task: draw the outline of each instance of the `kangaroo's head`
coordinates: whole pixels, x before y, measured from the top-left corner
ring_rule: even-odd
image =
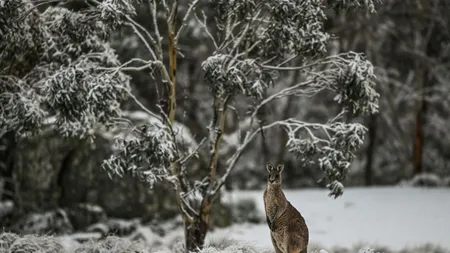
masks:
[[[284,168],[284,165],[282,164],[278,164],[275,168],[275,166],[268,162],[266,164],[266,168],[268,172],[268,184],[271,185],[281,185],[282,179],[282,172]]]

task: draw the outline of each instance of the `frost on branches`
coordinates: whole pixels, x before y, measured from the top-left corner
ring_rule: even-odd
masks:
[[[317,157],[317,162],[327,178],[329,182],[328,186],[330,190],[330,195],[337,197],[343,194],[343,186],[341,182],[345,179],[351,162],[354,156],[353,153],[360,148],[363,143],[366,130],[364,126],[355,123],[349,124],[337,122],[326,124],[307,124],[290,120],[285,123],[288,129],[289,139],[287,143],[289,151],[294,153],[304,161],[315,162],[313,159]]]
[[[260,65],[256,64],[254,61],[246,59],[242,61],[238,60],[232,60],[226,55],[217,54],[206,59],[202,64],[205,81],[209,84],[211,93],[215,97],[222,98],[220,97],[234,96],[237,94],[244,94],[244,95],[256,98],[262,98],[263,92],[269,85],[273,83],[274,77],[271,72],[263,71]]]
[[[1,110],[0,131],[5,132],[13,130],[17,135],[35,133],[46,124],[50,122],[48,118],[56,118],[56,124],[52,125],[64,136],[91,137],[97,125],[103,124],[120,115],[119,104],[126,98],[129,91],[129,78],[119,71],[107,73],[105,69],[120,66],[114,51],[108,46],[107,39],[112,30],[123,23],[127,15],[134,15],[134,9],[128,1],[105,1],[97,7],[78,12],[73,12],[61,7],[49,7],[41,14],[30,1],[11,1],[5,0],[0,7],[0,76],[0,102]]]
[[[111,175],[111,173],[121,176],[128,171],[149,183],[151,188],[156,181],[166,180],[169,179],[169,172],[167,169],[174,160],[176,156],[175,152],[176,146],[174,141],[168,130],[168,127],[160,122],[155,122],[151,124],[145,124],[133,129],[131,137],[116,138],[116,153],[102,163],[102,168],[106,170]]]
[[[203,127],[209,129],[209,153],[210,157],[203,157],[209,162],[208,169],[215,170],[198,181],[206,184],[199,188],[204,197],[214,195],[222,185],[245,149],[260,132],[270,128],[280,126],[288,132],[289,136],[288,146],[290,151],[296,154],[306,162],[316,162],[323,171],[329,183],[330,194],[337,197],[343,193],[342,182],[346,176],[355,153],[362,145],[367,128],[360,124],[338,122],[346,111],[358,115],[374,114],[378,111],[378,94],[375,90],[375,77],[373,67],[363,54],[352,52],[329,56],[325,56],[329,35],[324,31],[325,7],[322,0],[310,0],[294,1],[290,0],[272,1],[236,0],[232,1],[216,0],[208,0],[213,7],[213,18],[203,17],[202,21],[198,16],[201,10],[195,10],[194,1],[189,7],[199,23],[214,46],[215,52],[202,63],[205,83],[208,85],[213,102],[211,122]],[[173,142],[174,133],[163,125],[155,124],[132,140],[119,140],[118,152],[104,164],[104,168],[120,175],[127,171],[132,171],[152,183],[157,179],[177,177],[168,168],[175,165],[169,162],[182,160],[184,155]],[[258,110],[267,104],[288,96],[310,96],[325,90],[336,93],[335,100],[343,109],[342,113],[327,123],[309,123],[294,119],[276,121],[263,126],[255,127],[252,123],[257,121]],[[222,133],[221,120],[230,103],[235,103],[234,98],[244,96],[253,99],[256,105],[250,113],[242,116],[252,122],[231,157],[224,158],[226,163],[225,173],[217,178],[207,178],[216,174],[217,155]],[[275,82],[283,77],[283,71],[301,71],[303,81],[292,86],[279,88]],[[338,1],[334,2],[352,9],[373,9],[373,1]],[[171,72],[164,65],[155,63],[163,60],[154,55],[154,68],[161,71],[165,84],[172,81],[163,74]],[[152,8],[165,10],[171,12],[170,6],[151,4]],[[302,66],[287,67],[294,59],[302,59]],[[164,50],[150,40],[151,51],[160,52]],[[152,136],[159,136],[161,143],[156,143],[156,139],[151,141]],[[185,189],[183,197],[196,189]],[[270,86],[274,86],[275,93],[268,95]],[[189,17],[183,17],[183,22],[189,22]],[[211,26],[215,26],[213,35]],[[155,32],[155,41],[159,33]]]
[[[324,30],[325,11],[324,0],[283,0],[279,1],[259,0],[209,0],[207,5],[200,5],[198,0],[189,1],[183,17],[178,18],[180,1],[147,1],[153,25],[150,32],[133,20],[135,0],[107,0],[95,3],[90,8],[75,12],[59,7],[50,7],[41,14],[28,0],[3,1],[0,7],[0,37],[4,38],[0,43],[0,115],[0,131],[34,132],[54,118],[53,125],[62,135],[84,137],[93,135],[98,127],[115,125],[118,118],[124,118],[120,109],[121,102],[131,95],[130,78],[121,72],[148,69],[158,73],[159,83],[169,86],[170,102],[169,112],[161,111],[161,118],[138,128],[131,126],[131,137],[117,138],[116,153],[101,166],[112,174],[135,173],[152,184],[157,180],[166,179],[177,184],[181,196],[189,198],[191,184],[182,182],[186,167],[183,163],[190,157],[201,155],[210,171],[199,181],[206,183],[201,192],[203,198],[210,198],[217,193],[243,152],[262,130],[280,126],[289,133],[288,149],[307,162],[317,162],[327,178],[332,195],[339,196],[342,192],[342,185],[355,151],[362,145],[366,128],[359,124],[338,122],[346,111],[355,114],[372,114],[378,112],[378,94],[375,90],[373,67],[363,54],[352,52],[328,56],[326,51],[329,35]],[[178,146],[173,128],[176,106],[176,61],[171,60],[169,66],[163,62],[177,54],[181,31],[194,17],[214,46],[214,52],[202,64],[205,83],[209,88],[213,103],[210,122],[201,122],[210,131],[205,138],[209,144],[209,151],[184,153]],[[258,111],[264,106],[286,96],[310,96],[325,90],[336,93],[335,101],[342,106],[343,112],[327,123],[309,123],[294,119],[281,120],[258,126]],[[251,121],[231,157],[219,157],[226,111],[237,104],[234,98],[244,96],[255,101],[249,113],[238,117]],[[149,60],[135,58],[122,65],[107,41],[112,31],[125,23],[133,28],[149,52]],[[373,0],[337,0],[326,1],[328,7],[344,7],[352,9],[373,9]],[[283,87],[285,71],[301,71],[298,84]],[[168,37],[159,31],[159,13],[165,13],[166,21],[174,37],[167,41]],[[220,176],[217,169],[218,159],[223,159],[226,169]],[[198,211],[189,209],[186,199],[181,205],[193,218]],[[143,65],[134,67],[124,66],[132,62]],[[206,211],[206,205],[210,201],[200,201]],[[147,114],[154,116],[148,109],[142,108]],[[198,7],[209,8],[206,13]],[[199,17],[200,12],[204,15],[202,21]]]
[[[343,193],[343,186],[341,182],[345,179],[351,162],[354,156],[354,152],[362,146],[367,129],[363,125],[356,123],[348,123],[336,122],[342,114],[335,118],[324,124],[310,124],[293,120],[288,120],[285,124],[289,137],[288,145],[290,152],[294,153],[304,161],[311,162],[318,162],[321,169],[328,180],[328,186],[331,190],[330,195],[337,197]],[[310,78],[315,86],[323,87],[337,93],[335,101],[343,106],[343,112],[348,111],[356,115],[374,114],[378,112],[378,102],[379,95],[375,89],[375,77],[372,64],[361,54],[350,52],[349,53],[325,58],[324,62],[327,62],[327,67],[322,71],[318,71]]]

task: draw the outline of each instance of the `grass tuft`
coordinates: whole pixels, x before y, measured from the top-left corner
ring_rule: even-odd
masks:
[[[145,244],[140,241],[131,241],[131,240],[114,236],[110,236],[100,241],[92,241],[82,244],[74,253],[137,253],[135,252],[144,253],[150,253],[149,249],[145,245]]]
[[[48,236],[43,236],[25,235],[25,236],[17,238],[14,241],[9,247],[9,251],[6,252],[15,253],[32,253],[30,252],[37,253],[65,253],[64,249],[61,244],[58,243],[54,237]]]

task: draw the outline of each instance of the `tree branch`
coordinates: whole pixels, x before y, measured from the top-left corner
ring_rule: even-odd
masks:
[[[216,125],[216,129],[214,130],[216,133],[215,139],[213,145],[211,152],[209,167],[210,171],[210,175],[209,177],[210,181],[209,184],[211,188],[214,184],[216,179],[217,167],[217,163],[219,151],[220,144],[223,136],[224,126],[226,117],[225,114],[227,109],[227,105],[229,101],[230,97],[228,96],[220,107],[215,109],[218,110],[219,121]]]
[[[159,116],[148,109],[130,92],[132,91],[126,90],[125,90],[128,94],[135,102],[136,104],[140,106],[142,110],[143,110],[147,113],[153,117],[154,117],[162,122],[161,118]]]
[[[144,36],[143,35],[137,28],[139,28],[144,31],[150,40],[154,47],[156,44],[156,42],[149,32],[143,27],[138,23],[128,16],[126,16],[127,20],[129,21],[128,25],[130,25],[149,51],[155,61],[157,58],[152,48],[148,43]]]
[[[169,111],[168,115],[171,124],[175,119],[176,101],[176,81],[177,59],[177,41],[175,36],[176,24],[176,18],[178,10],[178,0],[175,0],[172,7],[170,15],[168,19],[169,43],[169,48],[170,70],[170,78],[169,97],[170,101],[169,102]]]
[[[162,39],[159,29],[157,19],[157,6],[155,1],[153,0],[148,0],[148,4],[151,12],[153,25],[154,27],[155,32],[156,40],[155,44],[158,55],[158,59],[161,61],[163,61],[163,57],[162,44],[161,45]]]
[[[182,23],[175,37],[176,41],[177,39],[177,42],[183,29],[186,27],[188,19],[191,14],[195,9],[195,8],[199,2],[199,0],[194,0],[192,4],[189,7],[182,21]]]
[[[181,159],[179,159],[179,163],[182,165],[184,164],[196,154],[197,154],[197,153],[201,146],[203,146],[204,142],[206,141],[206,137],[201,140],[201,141],[197,146],[195,150],[183,158]]]
[[[229,175],[245,149],[261,131],[263,131],[279,125],[285,124],[285,121],[277,121],[270,124],[256,129],[251,135],[247,136],[246,137],[243,144],[241,144],[237,150],[227,162],[228,166],[225,173],[224,174],[218,181],[217,179],[217,184],[210,194],[212,196],[216,194],[224,184]]]
[[[204,21],[202,22],[199,17],[198,17],[196,13],[195,16],[198,22],[202,25],[205,30],[205,31],[210,38],[213,43],[216,50],[218,50],[218,45],[215,39],[209,30],[206,23],[208,21],[206,21],[207,19],[205,14],[202,10],[203,19]]]
[[[198,217],[199,215],[199,213],[191,207],[189,203],[185,200],[184,196],[181,195],[181,193],[178,194],[180,194],[179,197],[183,204],[181,205],[180,206],[188,219],[188,221],[192,223],[194,221],[194,217],[192,216]]]

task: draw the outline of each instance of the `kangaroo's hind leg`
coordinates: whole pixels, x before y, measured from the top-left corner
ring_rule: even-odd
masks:
[[[272,234],[271,233],[271,237],[272,243],[275,249],[275,253],[285,253],[283,252],[279,249],[275,240]]]
[[[301,236],[290,236],[287,241],[287,252],[285,253],[307,253],[307,245],[305,241]]]

